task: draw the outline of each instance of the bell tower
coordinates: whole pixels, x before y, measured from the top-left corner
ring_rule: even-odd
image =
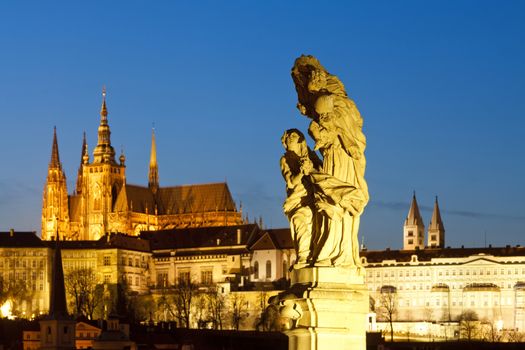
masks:
[[[68,199],[66,179],[59,156],[56,128],[55,126],[54,130],[51,155],[51,159],[48,166],[48,172],[46,182],[43,193],[42,222],[42,239],[47,240],[52,239],[57,231],[64,232],[69,232],[69,216]]]
[[[93,153],[93,160],[90,164],[86,146],[83,158],[81,181],[82,183],[81,190],[83,215],[81,226],[83,231],[81,239],[97,240],[108,231],[108,214],[112,212],[114,204],[119,193],[125,183],[125,166],[121,156],[120,164],[115,161],[115,151],[111,144],[110,136],[111,134],[108,122],[108,112],[106,104],[106,92],[104,87],[102,94],[102,104],[100,114],[100,123],[98,129],[98,141]]]
[[[406,219],[404,224],[403,235],[403,249],[407,250],[424,249],[424,235],[425,229],[424,225],[423,220],[420,213],[417,202],[415,192],[414,192],[411,205]]]
[[[438,199],[436,195],[435,202],[433,212],[428,231],[428,246],[433,247],[444,248],[445,244],[445,229],[441,218],[440,211],[438,203]]]

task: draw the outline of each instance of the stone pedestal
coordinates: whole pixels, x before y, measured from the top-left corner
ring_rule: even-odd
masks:
[[[364,283],[364,271],[353,268],[331,267],[313,267],[293,271],[291,277],[292,287],[280,297],[281,315],[296,315],[295,320],[290,323],[291,329],[285,332],[289,338],[289,350],[295,350],[349,349],[362,350],[366,349],[366,316],[369,310],[369,299],[368,292]]]

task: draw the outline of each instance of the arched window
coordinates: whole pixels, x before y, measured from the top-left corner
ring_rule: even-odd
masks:
[[[259,266],[258,261],[255,261],[254,264],[253,268],[254,272],[254,279],[259,279]]]
[[[268,260],[266,262],[266,277],[267,279],[271,279],[271,262],[272,261]]]
[[[283,260],[283,269],[282,276],[283,278],[287,278],[288,266],[288,264],[286,260]]]

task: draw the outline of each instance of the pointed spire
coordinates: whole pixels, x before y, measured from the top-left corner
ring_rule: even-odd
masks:
[[[115,151],[111,145],[110,136],[111,134],[109,126],[107,117],[108,113],[106,105],[106,90],[103,86],[102,95],[103,99],[100,114],[101,118],[100,123],[98,130],[98,141],[97,145],[94,150],[94,163],[115,163]]]
[[[101,117],[101,121],[105,119],[107,123],[107,115],[108,115],[106,103],[106,89],[104,85],[103,88],[102,93],[103,99],[100,113]]]
[[[424,225],[423,220],[420,213],[417,202],[415,191],[414,190],[412,201],[407,218],[406,217],[405,225]]]
[[[52,146],[51,159],[49,164],[49,168],[61,169],[61,166],[59,157],[58,144],[57,140],[56,125],[54,128],[53,141]]]
[[[77,179],[75,191],[76,195],[81,193],[82,181],[82,176],[84,160],[84,157],[87,152],[87,147],[86,134],[84,130],[83,134],[83,138],[81,152],[80,164],[78,170],[77,175]]]
[[[154,128],[152,130],[152,136],[151,149],[149,169],[149,174],[148,185],[151,190],[155,193],[158,190],[159,184],[158,168],[156,152],[156,146]]]
[[[59,232],[57,229],[56,234],[56,239],[54,251],[54,256],[52,268],[52,282],[50,299],[49,319],[68,319],[69,317],[67,310],[66,297],[62,264]]]
[[[437,230],[444,231],[444,226],[441,218],[440,211],[438,203],[438,198],[437,195],[435,198],[435,202],[432,216],[429,227],[429,230]]]

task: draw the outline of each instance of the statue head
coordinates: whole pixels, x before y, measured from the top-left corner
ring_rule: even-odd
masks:
[[[285,131],[281,139],[284,148],[288,151],[294,152],[299,156],[303,156],[307,149],[306,141],[303,133],[297,129],[293,128],[294,129],[289,129]]]
[[[316,101],[314,107],[319,116],[325,115],[329,113],[332,113],[334,108],[334,104],[332,95],[321,95]]]

